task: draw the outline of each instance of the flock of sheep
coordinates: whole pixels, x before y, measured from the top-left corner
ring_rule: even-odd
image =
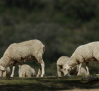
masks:
[[[9,46],[5,52],[3,56],[0,60],[0,77],[4,77],[9,76],[14,77],[15,65],[18,64],[19,66],[19,77],[36,77],[34,76],[39,77],[44,77],[45,73],[45,66],[42,56],[45,50],[45,46],[43,45],[41,41],[34,39],[36,40],[31,40],[19,43],[14,43]],[[91,61],[99,61],[99,42],[91,42],[93,43],[89,43],[84,45],[79,46],[75,51],[70,58],[66,56],[61,56],[57,61],[57,71],[58,77],[61,77],[63,72],[64,77],[65,76],[76,75],[89,75],[88,64]],[[39,67],[37,75],[36,74],[35,70],[31,67],[30,66],[25,64],[23,65],[21,65],[22,62],[26,62],[33,61],[35,60],[39,65]],[[86,63],[86,71],[82,66],[81,68],[82,64],[82,63]],[[10,66],[13,66],[12,73],[11,73],[10,68]],[[11,74],[10,76],[10,72]]]

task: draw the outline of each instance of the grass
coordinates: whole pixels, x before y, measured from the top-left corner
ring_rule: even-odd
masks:
[[[70,77],[62,77],[60,78],[56,77],[52,77],[36,78],[20,78],[14,77],[16,78],[0,78],[0,91],[28,91],[43,90],[47,90],[45,91],[52,90],[65,90],[80,89],[99,89],[99,81],[97,80],[98,81],[94,81],[88,82],[90,81],[85,82],[85,83],[81,81],[82,76],[72,76]]]

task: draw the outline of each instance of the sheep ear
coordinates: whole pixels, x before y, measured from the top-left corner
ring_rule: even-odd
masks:
[[[3,72],[5,69],[5,67],[1,66],[0,67],[0,68]]]

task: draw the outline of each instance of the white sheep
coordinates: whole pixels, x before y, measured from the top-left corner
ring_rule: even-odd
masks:
[[[65,74],[66,75],[67,74],[68,76],[69,70],[71,70],[75,65],[80,64],[79,66],[79,70],[78,75],[80,74],[81,68],[82,63],[86,63],[87,75],[89,75],[88,64],[88,63],[92,61],[96,61],[99,62],[99,42],[91,42],[93,43],[89,43],[84,45],[79,46],[75,51],[70,58],[66,63],[63,68],[64,68]]]
[[[6,67],[8,68],[4,71],[3,72],[2,78],[3,77],[10,77],[11,71],[10,72],[10,67]]]
[[[8,66],[14,66],[12,72],[11,77],[15,76],[14,75],[14,72],[16,63],[20,64],[19,65],[19,69],[21,68],[21,64],[22,62],[26,62],[35,60],[39,65],[39,68],[37,76],[38,77],[41,75],[42,78],[44,76],[45,72],[44,68],[45,66],[44,62],[42,58],[42,54],[44,53],[45,47],[41,42],[41,41],[34,39],[36,40],[31,40],[19,43],[15,43],[10,45],[5,52],[3,56],[0,60],[0,72],[1,74],[3,70],[4,71]],[[41,74],[41,70],[42,70],[42,74]],[[2,77],[2,74],[1,75]]]
[[[65,75],[64,71],[62,70],[64,70],[63,67],[65,63],[69,60],[69,57],[65,56],[61,56],[57,61],[57,71],[58,77],[61,77],[62,72],[64,75]],[[73,68],[69,73],[71,75],[77,75],[78,71],[79,71],[78,66],[78,65],[74,67]],[[86,75],[87,74],[85,69],[82,67],[81,66],[81,71],[79,75]]]
[[[28,65],[25,64],[21,66],[21,71],[19,71],[19,77],[35,77],[36,75],[35,70],[31,67]],[[19,68],[19,70],[20,70],[20,69]]]

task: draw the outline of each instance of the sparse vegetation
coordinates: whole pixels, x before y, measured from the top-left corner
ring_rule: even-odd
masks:
[[[74,76],[70,77],[63,77],[61,78],[53,77],[37,78],[0,78],[0,90],[5,91],[28,91],[26,90],[31,91],[37,90],[35,91],[40,90],[47,90],[45,91],[50,90],[66,90],[81,89],[79,90],[84,89],[88,89],[86,90],[91,89],[97,89],[95,88],[99,89],[99,81],[94,81],[88,82],[90,81],[85,82],[87,81],[83,82],[85,81],[82,82],[81,80],[82,76]]]

